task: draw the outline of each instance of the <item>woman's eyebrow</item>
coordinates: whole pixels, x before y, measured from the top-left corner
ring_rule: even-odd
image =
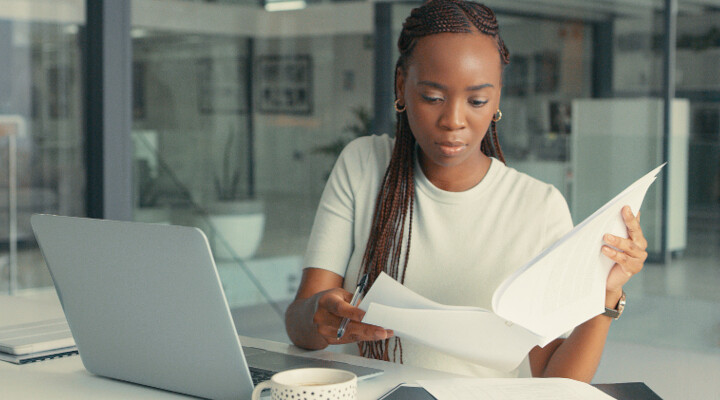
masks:
[[[418,85],[422,85],[431,87],[436,88],[442,90],[447,90],[446,86],[436,82],[428,81],[420,81],[419,80]],[[465,90],[468,91],[475,91],[483,89],[489,87],[493,87],[493,85],[489,83],[485,83],[485,84],[476,85],[467,87]]]
[[[467,87],[466,90],[467,91],[475,91],[490,87],[493,87],[493,85],[488,83],[484,84]]]

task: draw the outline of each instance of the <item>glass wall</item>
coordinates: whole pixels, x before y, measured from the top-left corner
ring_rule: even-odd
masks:
[[[376,38],[375,6],[372,2],[310,3],[305,10],[273,13],[246,2],[177,1],[173,9],[157,9],[154,1],[133,1],[134,120],[132,133],[135,146],[135,220],[199,226],[208,234],[230,304],[238,315],[262,315],[243,333],[285,340],[280,315],[299,283],[300,265],[320,194],[339,149],[356,136],[375,132],[370,128],[377,94],[372,89],[376,79],[374,60],[380,43],[393,49],[393,56],[380,69],[392,83],[396,39],[403,20],[417,3],[391,5],[391,37]],[[503,38],[511,51],[511,62],[505,71],[499,138],[510,166],[556,186],[567,198],[576,224],[636,179],[664,161],[662,81],[664,27],[663,5],[657,2],[549,2],[488,2],[497,12]],[[713,109],[717,96],[701,88],[717,65],[711,45],[698,50],[699,37],[712,37],[712,17],[681,3],[678,39],[678,99],[674,104],[668,167],[663,172],[671,176],[667,224],[662,220],[663,183],[660,179],[650,190],[643,205],[643,227],[654,259],[660,258],[662,234],[666,235],[669,250],[681,260],[692,255],[692,219],[711,209],[715,181],[693,171],[716,169]],[[659,267],[632,281],[642,291],[669,290],[673,283],[657,285]],[[705,54],[706,61],[693,63],[699,54]],[[687,79],[705,79],[691,85]],[[703,70],[684,72],[692,66]]]
[[[243,334],[286,341],[281,315],[300,282],[301,262],[321,191],[340,149],[355,136],[382,132],[371,129],[377,95],[372,87],[379,78],[391,82],[396,53],[374,72],[378,43],[393,48],[403,20],[417,3],[391,3],[391,37],[376,37],[375,2],[311,2],[300,11],[268,12],[254,1],[174,1],[172,7],[150,0],[132,2],[133,74],[134,211],[138,221],[198,226],[207,233],[229,301]],[[558,187],[568,200],[576,223],[663,159],[663,6],[662,2],[506,1],[487,1],[497,12],[502,34],[511,52],[511,63],[505,71],[499,135],[509,165]],[[17,260],[17,288],[52,285],[27,223],[32,211],[81,216],[85,213],[80,44],[84,23],[83,1],[36,2],[19,0],[5,3],[0,11],[0,163],[0,291],[8,291],[12,260]],[[654,184],[643,206],[643,227],[653,253],[659,250],[663,231],[675,257],[669,265],[651,264],[628,287],[647,305],[660,296],[718,302],[717,275],[720,217],[720,84],[715,76],[720,65],[718,11],[680,0],[677,41],[676,98],[666,174],[670,174],[669,223],[661,222],[663,182]],[[644,341],[668,330],[660,316],[634,331],[613,330],[612,334]],[[13,214],[17,220],[16,230],[10,229]]]
[[[82,83],[79,36],[84,24],[83,2],[71,1],[44,2],[22,1],[6,1],[0,9],[0,291],[5,292],[27,288],[52,286],[52,282],[37,248],[29,223],[31,213],[48,213],[80,216],[85,214],[85,177],[81,95]]]
[[[677,96],[688,99],[690,107],[690,131],[688,177],[688,222],[691,236],[686,257],[691,259],[696,258],[718,259],[718,248],[720,244],[720,74],[720,12],[717,7],[713,9],[708,7],[681,14],[678,19],[677,62],[676,88]],[[708,271],[718,271],[717,263],[713,266],[707,265]],[[705,299],[720,300],[720,296],[712,296]],[[709,273],[696,271],[690,273]],[[681,0],[681,4],[689,3]]]
[[[663,144],[662,100],[659,96],[661,55],[657,40],[663,33],[655,27],[661,16],[655,8],[639,6],[628,8],[604,8],[578,3],[566,11],[573,14],[552,13],[557,7],[548,8],[545,14],[529,17],[515,15],[513,10],[498,13],[504,39],[511,52],[511,60],[505,74],[502,104],[504,117],[500,125],[503,133],[501,143],[507,154],[508,163],[515,168],[556,186],[566,197],[576,225],[635,180],[663,162]],[[659,181],[650,191],[643,206],[645,229],[650,253],[659,254],[661,250],[662,220],[662,187]],[[651,53],[651,63],[644,62]]]
[[[286,340],[281,315],[298,287],[303,255],[319,198],[332,165],[344,144],[358,135],[367,135],[372,106],[373,24],[372,3],[313,5],[302,11],[271,13],[255,5],[210,4],[199,2],[177,2],[175,11],[153,9],[154,2],[137,1],[133,3],[134,116],[132,137],[135,144],[135,220],[199,226],[208,236],[229,303],[242,323],[237,325],[241,334]],[[213,24],[197,24],[197,15]]]

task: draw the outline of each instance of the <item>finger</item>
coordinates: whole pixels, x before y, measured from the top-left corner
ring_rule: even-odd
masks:
[[[394,335],[393,330],[387,330],[379,326],[352,321],[347,326],[344,335],[340,338],[340,342],[347,343],[351,342],[384,340]]]
[[[364,317],[365,312],[358,308],[350,305],[345,299],[335,295],[328,295],[321,298],[319,302],[319,307],[324,309],[333,314],[344,318],[348,318],[352,320],[359,321]]]
[[[629,255],[630,257],[640,259],[644,262],[648,254],[643,247],[640,246],[644,243],[638,243],[628,238],[624,238],[609,234],[606,234],[604,237],[605,242],[616,249],[621,251]]]
[[[361,321],[366,312],[357,307],[353,306],[346,302],[338,302],[335,308],[334,314],[355,321]]]
[[[602,253],[616,263],[621,265],[627,262],[627,258],[628,256],[624,253],[607,246],[602,246]],[[631,275],[624,269],[623,270],[627,275]]]
[[[336,316],[328,314],[320,318],[316,318],[314,321],[317,332],[321,335],[327,338],[336,337],[342,319]]]
[[[644,260],[637,258],[633,258],[629,257],[627,253],[619,251],[613,248],[606,246],[602,246],[602,253],[615,262],[620,268],[627,276],[631,276],[638,273],[642,268],[644,264]]]
[[[624,206],[621,213],[627,228],[628,235],[631,240],[638,242],[646,241],[639,223],[639,219],[634,216],[629,206]]]

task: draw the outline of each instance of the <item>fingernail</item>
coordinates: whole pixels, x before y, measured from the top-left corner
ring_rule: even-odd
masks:
[[[605,235],[605,239],[607,242],[611,242],[611,243],[615,241],[615,237],[613,235],[607,234]]]
[[[374,339],[377,340],[381,340],[386,339],[387,335],[385,331],[384,330],[382,331],[376,331],[374,335]]]
[[[611,256],[615,254],[615,251],[611,249],[608,247],[602,247],[602,251],[607,255]]]

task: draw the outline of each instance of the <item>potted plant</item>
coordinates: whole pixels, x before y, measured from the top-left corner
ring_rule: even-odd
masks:
[[[208,205],[207,222],[206,232],[216,259],[252,258],[257,250],[263,236],[265,221],[264,207],[262,201],[248,196],[242,192],[242,170],[239,163],[234,157],[233,146],[237,133],[230,130],[227,137],[219,170],[214,177],[215,201]]]
[[[371,119],[370,112],[365,106],[359,106],[352,109],[351,110],[356,120],[344,128],[344,132],[348,132],[352,136],[342,136],[327,144],[313,148],[311,153],[318,154],[324,154],[329,155],[336,159],[347,144],[356,138],[369,135],[371,127]],[[329,172],[325,176],[326,180],[329,176]]]
[[[171,223],[170,209],[162,205],[160,199],[164,193],[159,173],[158,132],[151,130],[132,130],[132,137],[134,152],[135,196],[134,220],[142,222],[167,224]]]

